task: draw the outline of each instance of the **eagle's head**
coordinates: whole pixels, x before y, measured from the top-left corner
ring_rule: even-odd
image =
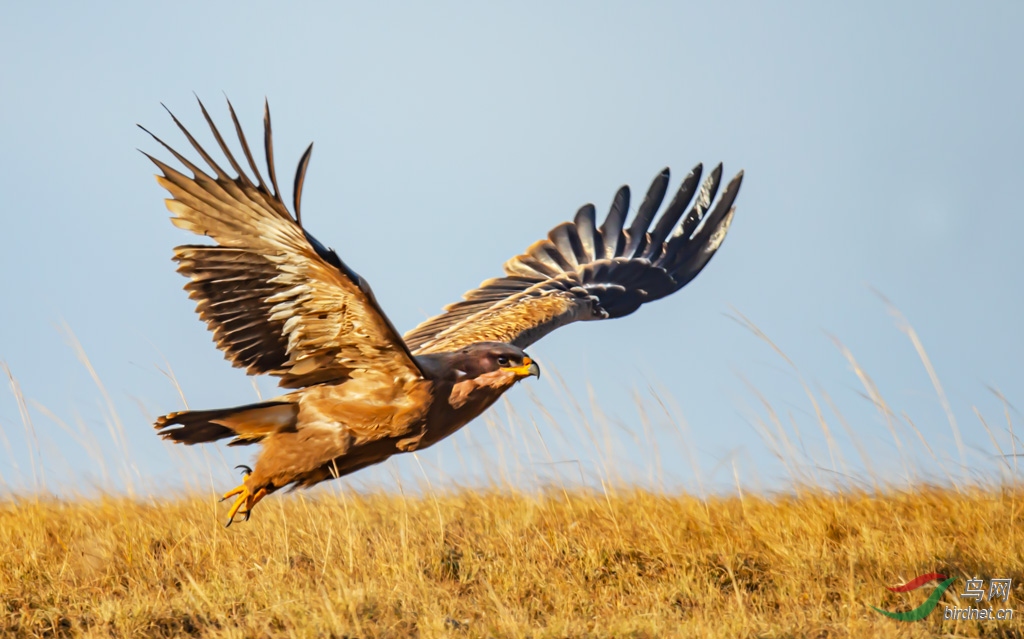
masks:
[[[479,342],[452,352],[425,355],[416,357],[421,368],[433,381],[451,384],[447,402],[452,408],[459,409],[463,407],[474,412],[482,411],[518,381],[530,376],[540,376],[540,367],[521,348],[500,342]]]
[[[454,375],[453,381],[478,378],[485,375],[504,375],[514,381],[530,376],[540,377],[540,367],[521,349],[513,345],[496,342],[480,342],[464,348],[452,354],[449,364]]]
[[[520,348],[509,344],[497,342],[478,342],[456,351],[419,356],[417,359],[422,369],[434,380],[456,383],[483,378],[508,385],[529,376],[540,377],[540,367]],[[489,387],[499,385],[488,383]]]

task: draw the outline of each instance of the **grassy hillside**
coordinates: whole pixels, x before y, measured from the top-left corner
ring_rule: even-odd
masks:
[[[965,491],[925,489],[912,493],[869,494],[808,492],[777,498],[739,497],[710,500],[656,495],[648,492],[519,494],[476,492],[406,498],[384,494],[362,496],[321,494],[267,499],[250,522],[222,528],[226,505],[204,497],[166,502],[135,502],[121,498],[71,502],[28,500],[0,503],[0,636],[241,637],[449,636],[454,637],[674,636],[685,637],[1023,637],[1024,621],[943,621],[943,605],[962,605],[963,578],[946,592],[938,609],[921,623],[896,622],[871,610],[872,605],[903,611],[922,603],[934,586],[899,595],[884,589],[927,572],[1014,580],[1008,605],[1024,617],[1024,491],[1003,489]]]

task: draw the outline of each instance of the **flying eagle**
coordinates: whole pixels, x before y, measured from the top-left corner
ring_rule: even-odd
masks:
[[[151,133],[154,139],[192,173],[191,177],[146,153],[161,172],[156,181],[172,195],[166,201],[173,225],[211,239],[213,244],[186,244],[173,250],[178,271],[190,280],[185,287],[227,359],[250,374],[273,374],[289,392],[274,399],[226,409],[173,412],[154,423],[162,438],[189,445],[233,438],[229,445],[262,444],[254,469],[246,468],[242,484],[223,495],[234,499],[227,526],[241,513],[247,519],[261,498],[287,486],[307,487],[436,443],[477,417],[519,380],[540,374],[539,365],[522,350],[558,327],[577,321],[623,317],[647,302],[667,296],[690,282],[707,264],[726,237],[743,174],[736,175],[716,200],[723,172],[720,163],[701,184],[702,165],[695,166],[656,221],[670,180],[667,168],[657,175],[627,227],[630,188],[620,188],[600,226],[591,203],[504,265],[504,276],[487,280],[402,337],[377,302],[367,282],[303,227],[300,196],[313,145],[302,154],[294,180],[292,214],[284,200],[276,178],[269,107],[264,109],[265,180],[229,101],[228,108],[249,173],[244,169],[200,101],[199,107],[235,177],[219,165],[172,113],[172,119],[207,167],[200,167]]]

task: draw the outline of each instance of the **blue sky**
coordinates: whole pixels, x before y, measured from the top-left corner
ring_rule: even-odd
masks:
[[[898,439],[928,477],[963,471],[948,419],[914,347],[872,288],[888,297],[912,323],[931,358],[963,437],[969,474],[993,474],[1004,462],[973,410],[976,406],[1002,447],[1010,446],[1003,406],[987,385],[1022,407],[1023,219],[1017,186],[1024,163],[1022,4],[1010,3],[905,2],[819,3],[488,3],[374,4],[139,3],[106,13],[87,5],[20,3],[0,9],[0,190],[4,195],[0,353],[26,396],[35,434],[25,428],[14,393],[0,392],[0,489],[32,486],[33,462],[51,490],[100,483],[101,464],[52,419],[82,429],[103,451],[113,486],[132,481],[154,487],[178,486],[176,463],[198,464],[217,486],[230,482],[228,466],[249,459],[249,450],[171,451],[152,434],[148,420],[183,406],[177,389],[159,369],[171,365],[191,408],[249,403],[255,395],[250,380],[217,352],[170,262],[171,248],[192,239],[169,224],[152,166],[135,150],[161,151],[135,124],[140,123],[181,148],[185,144],[160,106],[163,101],[195,132],[203,128],[193,91],[225,125],[224,93],[230,97],[250,135],[258,135],[264,96],[272,104],[279,174],[290,175],[306,143],[316,142],[303,200],[305,226],[369,281],[395,324],[405,331],[487,277],[587,201],[606,208],[619,185],[629,183],[639,197],[662,166],[673,168],[673,187],[697,161],[747,171],[730,236],[710,266],[687,288],[622,320],[565,327],[529,349],[546,371],[559,371],[567,389],[552,388],[550,376],[508,396],[519,421],[496,410],[497,427],[478,421],[464,434],[419,455],[431,474],[467,481],[474,469],[452,461],[478,445],[491,452],[516,448],[521,477],[543,476],[541,457],[586,469],[626,468],[649,478],[654,464],[633,397],[639,393],[657,436],[660,471],[691,489],[694,461],[705,483],[729,486],[735,469],[744,482],[771,488],[788,477],[756,423],[772,421],[756,392],[768,399],[805,462],[829,466],[828,448],[797,375],[764,342],[726,316],[742,313],[784,349],[821,402],[826,391],[856,436],[835,435],[853,477],[866,476],[853,439],[884,474],[899,477],[903,457],[884,419],[830,336],[843,340],[892,407]],[[671,397],[686,425],[683,447],[649,392]],[[73,330],[110,395],[108,406],[62,330]],[[422,472],[413,459],[366,473],[369,482]],[[573,416],[572,401],[601,408],[586,418],[610,434],[592,437]],[[553,433],[535,399],[565,428],[564,436]],[[111,409],[119,414],[125,439],[109,430]]]

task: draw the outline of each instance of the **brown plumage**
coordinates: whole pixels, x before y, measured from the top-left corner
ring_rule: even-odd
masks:
[[[235,176],[220,167],[175,117],[171,117],[208,168],[198,167],[157,137],[152,137],[192,173],[191,177],[146,154],[161,171],[156,180],[172,195],[166,202],[174,224],[214,242],[176,247],[173,259],[189,281],[185,287],[227,359],[250,374],[271,374],[292,392],[268,401],[219,410],[175,412],[155,422],[163,438],[189,445],[233,438],[229,445],[262,444],[255,468],[225,498],[236,497],[227,524],[241,511],[248,517],[258,500],[280,488],[311,485],[435,443],[475,418],[519,380],[539,373],[539,367],[521,350],[556,328],[574,321],[621,317],[686,285],[707,263],[722,243],[731,221],[743,173],[736,175],[716,201],[722,170],[719,164],[699,188],[702,166],[698,165],[686,178],[658,221],[653,221],[667,191],[669,170],[658,174],[628,228],[629,188],[621,187],[603,224],[597,226],[593,204],[582,207],[573,220],[555,227],[548,236],[505,264],[505,277],[488,280],[402,338],[377,303],[367,282],[301,226],[301,194],[312,145],[302,155],[294,182],[293,217],[283,199],[276,179],[269,108],[264,114],[264,151],[268,181],[264,180],[230,102],[228,108],[251,178],[232,153],[201,102],[203,115]]]

